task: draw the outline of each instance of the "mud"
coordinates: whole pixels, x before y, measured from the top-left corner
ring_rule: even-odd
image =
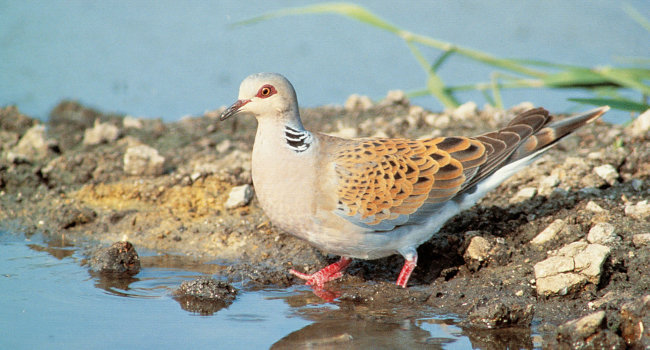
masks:
[[[512,347],[529,348],[541,343],[545,347],[579,347],[624,344],[635,348],[648,344],[650,277],[650,226],[646,201],[650,199],[650,133],[598,121],[569,137],[525,171],[515,175],[471,209],[449,221],[437,235],[418,249],[419,261],[407,290],[392,285],[404,261],[399,255],[372,261],[354,261],[342,279],[332,283],[315,294],[336,299],[340,306],[325,317],[313,315],[315,329],[329,318],[370,319],[393,324],[430,310],[456,315],[475,346],[490,348]],[[72,101],[63,101],[52,112],[41,140],[23,137],[39,122],[10,106],[0,109],[0,221],[2,228],[29,233],[38,232],[105,247],[117,241],[129,241],[136,247],[188,255],[199,261],[218,261],[223,267],[216,273],[232,282],[242,282],[243,288],[284,287],[302,283],[287,272],[291,268],[310,272],[337,260],[278,230],[267,220],[255,199],[243,206],[227,210],[225,205],[232,187],[251,183],[250,156],[256,125],[254,120],[244,118],[218,122],[218,110],[172,123],[101,113]],[[489,109],[480,112],[470,107],[435,115],[409,103],[405,98],[392,98],[373,105],[352,103],[347,107],[325,107],[301,111],[306,128],[348,136],[428,137],[442,135],[472,135],[502,126],[526,105],[505,111]],[[534,265],[548,258],[549,252],[578,241],[587,241],[588,231],[597,223],[611,223],[616,232],[603,244],[610,250],[594,278],[552,295],[538,295]],[[124,170],[124,156],[128,148],[142,144],[152,147],[165,159],[159,175],[128,175]],[[568,322],[604,310],[603,319],[582,338],[566,340]],[[84,143],[86,130],[97,127],[96,122],[118,128],[115,136]],[[555,236],[537,245],[530,241],[558,218],[565,224]],[[609,163],[615,171],[602,177],[594,169]],[[467,249],[475,237],[481,237],[471,249]],[[346,341],[338,335],[328,341]],[[541,339],[532,339],[531,333],[541,334]]]

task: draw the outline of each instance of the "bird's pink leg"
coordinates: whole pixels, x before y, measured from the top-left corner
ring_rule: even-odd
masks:
[[[396,285],[406,288],[409,279],[413,271],[417,264],[417,253],[414,249],[410,254],[405,254],[405,261],[397,280]]]
[[[309,285],[314,285],[319,287],[323,287],[326,282],[342,277],[343,272],[351,262],[351,258],[345,257],[341,257],[339,261],[327,266],[320,270],[312,274],[307,274],[299,272],[293,269],[290,270],[290,273],[298,277],[307,281],[306,284]]]

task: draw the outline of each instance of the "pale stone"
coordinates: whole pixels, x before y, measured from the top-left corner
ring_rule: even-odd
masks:
[[[555,251],[551,252],[552,255],[561,256],[568,256],[573,257],[575,256],[585,249],[586,249],[589,243],[582,241],[577,241],[566,245]]]
[[[602,273],[602,268],[606,260],[610,253],[611,248],[600,244],[590,244],[581,252],[574,257],[575,266],[575,270],[588,278],[591,283],[598,284]]]
[[[575,273],[563,273],[561,274],[555,275],[537,279],[536,284],[537,294],[547,296],[554,295],[565,295],[578,289],[587,282],[586,277]]]
[[[632,123],[628,127],[629,132],[634,136],[642,136],[649,132],[650,128],[650,108],[643,113],[636,117]]]
[[[84,137],[83,142],[84,145],[95,145],[106,142],[111,142],[116,140],[119,136],[119,130],[116,126],[109,123],[101,123],[98,118],[95,121],[94,127],[86,129],[84,133]]]
[[[575,266],[574,261],[571,257],[561,256],[552,256],[534,265],[534,272],[537,279],[559,274],[565,272],[569,272],[574,270]]]
[[[491,245],[488,240],[484,238],[479,236],[474,236],[471,240],[465,252],[466,256],[474,260],[480,261],[484,261],[489,257],[489,253],[491,248]]]
[[[650,217],[650,205],[647,200],[639,202],[635,204],[630,204],[626,205],[624,211],[625,211],[625,215],[630,216],[634,218],[641,219],[645,219]]]
[[[436,128],[446,128],[450,126],[451,122],[451,118],[447,115],[437,115],[439,116],[434,116],[434,118],[432,121],[431,125],[435,127]]]
[[[126,128],[140,129],[144,126],[143,125],[141,120],[132,116],[128,115],[124,117],[123,122],[123,127]]]
[[[605,212],[605,209],[604,209],[599,205],[593,201],[589,201],[586,206],[586,209],[595,213],[600,213]]]
[[[41,124],[37,124],[26,131],[15,146],[8,151],[6,155],[8,161],[13,163],[14,162],[27,161],[29,162],[42,159],[46,157],[50,148],[55,146],[56,142],[52,140],[47,140],[46,135],[45,126]]]
[[[607,223],[598,223],[591,228],[587,236],[587,239],[590,243],[611,244],[621,239],[617,236],[615,227],[611,224]]]
[[[601,328],[604,321],[606,312],[602,310],[565,323],[558,327],[558,333],[565,334],[571,338],[576,339],[584,339],[597,332]]]
[[[404,91],[400,90],[392,90],[387,93],[387,94],[383,102],[383,104],[405,105],[409,105],[409,100]]]
[[[594,168],[594,172],[601,178],[611,185],[612,185],[616,182],[619,177],[619,173],[617,171],[611,164],[605,164]]]
[[[373,105],[372,100],[368,96],[364,96],[356,94],[353,94],[349,96],[344,105],[344,108],[349,111],[364,111],[370,109]]]
[[[343,124],[342,120],[338,120],[337,125],[338,131],[331,133],[330,134],[330,135],[343,138],[356,138],[357,136],[357,131],[356,127],[347,126]]]
[[[224,206],[228,209],[232,209],[244,206],[248,204],[252,198],[254,193],[252,187],[248,183],[243,185],[233,187],[230,192],[227,200]]]
[[[477,107],[476,103],[470,101],[461,105],[451,112],[453,118],[459,120],[464,120],[473,117],[477,114]]]
[[[543,244],[555,238],[560,231],[566,226],[566,222],[561,219],[557,219],[536,236],[531,240],[531,244],[538,245]]]
[[[526,187],[521,189],[508,201],[511,203],[516,203],[524,201],[533,198],[537,193],[537,188],[533,187]]]
[[[124,156],[124,170],[126,174],[133,175],[159,175],[163,173],[164,157],[160,156],[157,150],[147,145],[136,145],[128,148]]]
[[[650,233],[643,233],[639,234],[634,234],[632,237],[632,241],[635,247],[639,248],[639,247],[647,245],[650,245]]]

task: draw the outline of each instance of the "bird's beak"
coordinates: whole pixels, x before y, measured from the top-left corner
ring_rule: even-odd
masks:
[[[242,107],[251,101],[250,99],[247,99],[243,100],[239,100],[237,101],[223,112],[220,116],[220,121],[223,121],[234,115],[238,113]]]

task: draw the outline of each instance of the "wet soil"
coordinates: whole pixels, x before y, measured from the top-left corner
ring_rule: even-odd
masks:
[[[399,255],[372,261],[354,261],[343,278],[328,285],[326,290],[315,291],[317,295],[337,298],[340,307],[327,317],[378,320],[393,324],[426,310],[458,315],[474,346],[485,348],[532,348],[534,343],[550,348],[620,343],[632,347],[646,346],[650,312],[650,243],[644,235],[650,233],[650,217],[629,211],[630,207],[650,199],[650,133],[597,121],[564,140],[526,170],[514,176],[482,200],[478,205],[446,223],[437,235],[418,249],[419,262],[407,290],[393,286],[403,262]],[[0,109],[0,223],[4,229],[53,235],[94,242],[98,247],[129,240],[134,246],[190,256],[200,261],[217,261],[224,266],[217,273],[230,281],[242,282],[245,288],[284,287],[302,283],[287,272],[291,268],[312,272],[337,259],[277,229],[267,219],[255,199],[246,205],[228,210],[225,204],[232,187],[251,183],[250,156],[256,125],[255,120],[244,118],[218,122],[218,110],[172,123],[103,113],[66,100],[53,109],[42,142],[16,157],[28,129],[41,123],[10,106]],[[505,111],[491,110],[432,114],[399,98],[368,106],[328,107],[302,110],[303,120],[308,129],[348,136],[426,137],[444,135],[473,135],[502,126],[526,105]],[[590,228],[599,222],[614,225],[616,239],[606,244],[611,249],[596,283],[586,283],[556,295],[537,295],[534,265],[548,257],[548,252],[577,241],[585,241]],[[124,170],[124,156],[128,148],[142,143],[155,149],[165,158],[161,175],[128,175]],[[566,339],[561,332],[567,322],[603,310],[606,318],[589,334],[579,339]],[[118,133],[95,144],[84,143],[85,132],[97,123],[116,126]],[[567,224],[554,238],[542,244],[530,244],[531,240],[558,218]],[[483,237],[491,249],[478,259],[467,250],[474,237]],[[593,169],[609,163],[615,170],[613,177],[601,177]],[[638,334],[628,326],[637,320],[647,327]],[[517,196],[521,188],[534,188],[533,195]],[[532,339],[533,329],[542,339]]]

